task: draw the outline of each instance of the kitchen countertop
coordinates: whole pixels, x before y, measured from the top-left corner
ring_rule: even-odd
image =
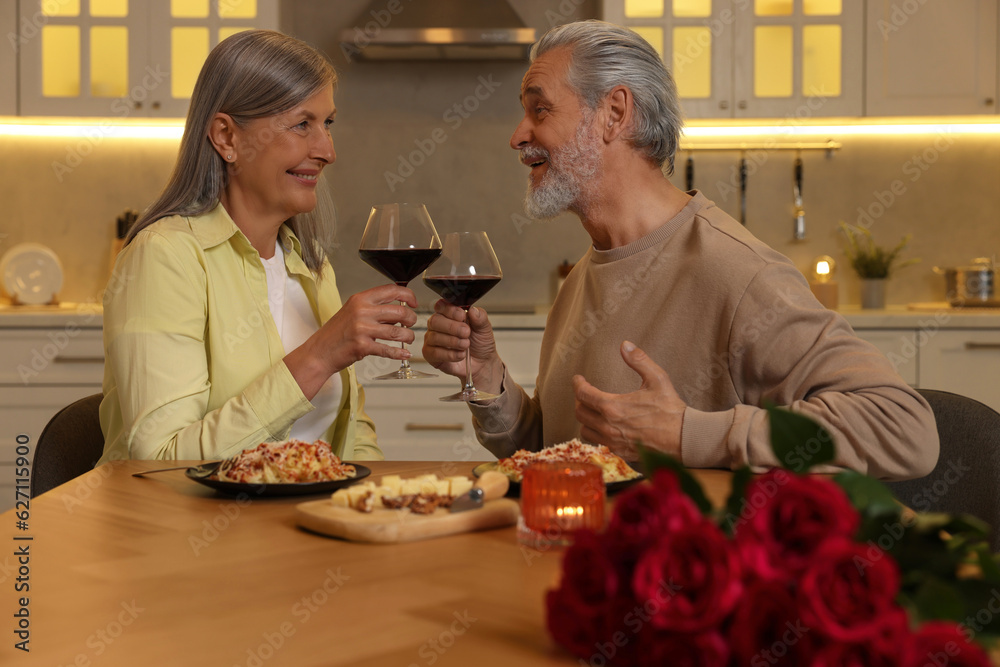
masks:
[[[869,310],[854,306],[844,306],[839,311],[855,329],[862,328],[924,328],[930,326],[937,328],[968,329],[1000,328],[1000,308],[953,308],[942,302],[890,306],[885,309]],[[14,306],[0,303],[0,328],[41,328],[71,326],[86,328],[100,328],[102,324],[102,307],[95,303],[66,303],[55,306]],[[533,312],[490,312],[489,317],[494,327],[500,329],[540,330],[545,328],[547,312],[540,308]],[[425,328],[429,313],[418,313],[417,328]]]

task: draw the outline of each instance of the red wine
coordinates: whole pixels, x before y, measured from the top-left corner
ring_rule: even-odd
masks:
[[[406,286],[411,280],[422,272],[436,260],[443,251],[439,248],[406,248],[404,249],[360,249],[359,254],[361,259],[400,286]]]
[[[446,276],[424,277],[425,284],[447,301],[452,304],[466,309],[477,301],[491,289],[502,280],[500,276],[484,275],[486,276]]]

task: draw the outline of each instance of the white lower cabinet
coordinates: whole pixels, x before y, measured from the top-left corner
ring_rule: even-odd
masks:
[[[471,461],[494,460],[494,456],[479,444],[475,437],[469,409],[465,403],[443,402],[438,398],[460,391],[461,383],[457,378],[439,373],[419,359],[424,330],[416,329],[416,339],[410,348],[416,359],[410,363],[417,370],[438,373],[436,377],[417,380],[375,380],[375,376],[390,372],[398,367],[398,363],[383,359],[367,358],[355,366],[366,395],[366,410],[375,422],[379,445],[388,460],[422,460]],[[498,352],[507,365],[509,373],[530,395],[533,391],[537,372],[542,329],[494,329]]]
[[[929,327],[905,329],[872,329],[856,328],[856,335],[872,343],[882,351],[907,383],[915,387],[948,391],[973,398],[1000,411],[1000,336],[1000,329],[927,328]]]
[[[940,330],[931,335],[920,350],[920,387],[949,391],[965,395],[980,401],[1000,411],[1000,330]]]
[[[14,507],[16,492],[15,465],[19,444],[26,444],[32,458],[42,430],[56,412],[78,399],[101,391],[103,368],[102,332],[100,328],[85,328],[72,324],[58,327],[0,329],[0,450],[0,513]]]

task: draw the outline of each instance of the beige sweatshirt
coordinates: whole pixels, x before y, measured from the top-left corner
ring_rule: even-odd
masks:
[[[802,275],[788,259],[767,246],[698,192],[683,210],[656,231],[626,246],[606,251],[590,249],[569,274],[547,318],[534,397],[530,397],[507,374],[501,397],[491,403],[471,406],[479,440],[500,458],[520,448],[535,450],[579,436],[580,427],[574,416],[573,374],[581,374],[601,391],[620,393],[636,391],[641,383],[639,375],[625,364],[618,351],[623,340],[633,341],[667,372],[687,408],[682,422],[681,462],[690,467],[739,467],[747,463],[759,470],[779,464],[770,448],[767,413],[761,406],[765,399],[818,420],[833,434],[837,465],[888,480],[925,476],[936,464],[939,445],[933,414],[925,400],[904,382],[877,348],[856,337],[843,317],[820,306]]]

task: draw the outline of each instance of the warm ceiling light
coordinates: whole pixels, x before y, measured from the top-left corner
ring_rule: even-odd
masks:
[[[800,121],[789,119],[779,124],[767,120],[725,121],[691,120],[683,129],[684,139],[701,139],[747,137],[777,137],[794,138],[819,136],[824,137],[947,134],[1000,135],[1000,124],[992,118],[943,117],[913,119],[879,119],[871,118],[852,120],[829,119]]]

